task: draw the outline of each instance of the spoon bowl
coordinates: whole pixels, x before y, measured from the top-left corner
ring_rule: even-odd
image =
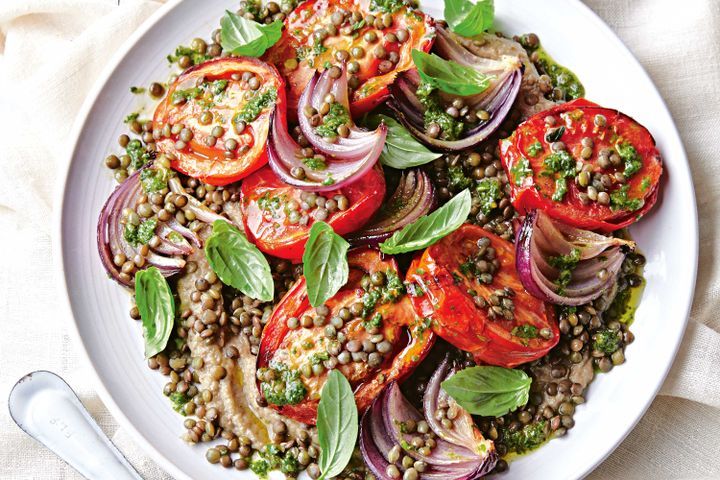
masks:
[[[142,478],[102,431],[80,401],[77,395],[61,377],[49,371],[35,371],[21,378],[15,385],[9,395],[8,404],[11,417],[21,429],[55,453],[83,476],[90,479],[137,480]]]

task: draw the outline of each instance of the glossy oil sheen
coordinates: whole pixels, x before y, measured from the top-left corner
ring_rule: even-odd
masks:
[[[697,220],[694,194],[684,150],[668,110],[644,70],[606,25],[578,0],[500,0],[496,2],[498,29],[511,34],[535,32],[553,58],[576,73],[586,88],[586,98],[609,107],[617,107],[647,126],[655,136],[666,166],[662,193],[655,209],[630,231],[648,258],[645,274],[647,285],[632,328],[637,340],[626,349],[627,363],[592,383],[587,403],[577,408],[576,425],[568,434],[515,461],[502,479],[575,479],[586,475],[620,443],[646,410],[663,382],[682,338],[692,298],[697,264]],[[127,87],[165,80],[170,72],[165,57],[179,44],[187,44],[196,36],[207,37],[231,3],[226,0],[199,1],[169,2],[118,51],[96,89],[91,92],[76,125],[74,146],[60,200],[62,207],[57,222],[55,257],[58,261],[60,286],[74,317],[77,332],[97,376],[96,387],[116,419],[133,434],[141,448],[177,479],[204,478],[227,479],[252,478],[252,474],[223,469],[205,462],[203,446],[189,447],[178,438],[183,433],[182,420],[161,392],[166,378],[146,368],[140,325],[128,317],[130,296],[107,278],[96,253],[95,231],[98,212],[115,185],[102,160],[109,152],[118,151],[116,139],[123,131],[122,118],[142,105],[140,97],[130,94]],[[428,13],[441,15],[442,1],[424,2]]]

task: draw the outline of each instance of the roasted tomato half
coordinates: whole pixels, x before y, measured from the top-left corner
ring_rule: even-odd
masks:
[[[401,2],[373,2],[369,0],[309,0],[299,5],[285,20],[285,29],[281,38],[262,58],[276,65],[288,83],[288,113],[295,119],[299,97],[317,69],[323,69],[344,61],[348,62],[349,84],[351,90],[351,111],[355,117],[373,109],[389,95],[388,87],[394,80],[397,73],[414,67],[410,52],[414,49],[429,51],[433,41],[435,29],[433,20],[419,11],[403,6]],[[377,7],[382,3],[393,4],[388,7]]]
[[[524,290],[515,267],[515,250],[513,244],[474,225],[465,225],[427,249],[412,262],[407,274],[409,295],[419,317],[430,319],[432,331],[460,349],[472,353],[476,361],[506,367],[513,367],[542,357],[559,341],[559,331],[552,306],[537,299]]]
[[[156,108],[153,122],[155,131],[162,132],[156,143],[158,150],[171,156],[173,168],[181,172],[213,185],[224,185],[243,178],[268,162],[265,150],[272,111],[276,108],[285,108],[285,84],[274,67],[253,58],[222,58],[198,65],[186,71],[168,88],[167,95]]]
[[[541,209],[554,218],[577,227],[608,232],[625,227],[635,222],[651,209],[656,201],[663,168],[661,158],[652,136],[646,128],[619,111],[605,108],[583,99],[579,99],[537,114],[519,126],[512,136],[500,142],[502,161],[511,184],[513,205],[521,213],[534,209]]]
[[[355,231],[362,227],[381,206],[385,193],[385,180],[381,167],[378,165],[358,180],[336,191],[317,193],[306,192],[283,183],[269,167],[263,168],[246,179],[242,184],[241,190],[242,198],[241,206],[247,235],[256,244],[259,249],[274,256],[297,261],[302,257],[312,224],[317,220],[323,220],[331,226],[337,234],[342,235]]]
[[[329,369],[336,368],[348,379],[354,390],[357,405],[361,414],[389,382],[402,380],[414,370],[432,347],[435,337],[427,325],[416,316],[404,289],[395,260],[368,247],[349,251],[348,260],[350,269],[348,283],[323,306],[316,308],[310,306],[307,295],[305,279],[301,278],[276,307],[263,332],[258,357],[258,387],[267,402],[286,416],[308,424],[315,424],[319,397]]]

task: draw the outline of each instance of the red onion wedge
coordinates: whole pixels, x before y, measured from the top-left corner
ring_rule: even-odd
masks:
[[[106,202],[100,214],[97,227],[97,245],[102,263],[109,275],[120,284],[130,288],[134,284],[133,277],[121,271],[121,267],[116,266],[114,262],[114,256],[120,254],[130,261],[139,253],[139,248],[133,246],[125,240],[124,231],[125,226],[121,221],[124,208],[134,208],[138,199],[142,194],[139,180],[141,169],[134,173],[115,189]],[[164,276],[170,276],[180,271],[185,266],[185,261],[181,258],[167,257],[152,251],[146,257],[147,265],[156,266]],[[160,241],[164,249],[170,250],[169,242]],[[167,239],[169,231],[162,231]],[[181,249],[180,245],[172,248]]]
[[[273,114],[271,135],[267,148],[269,163],[274,172],[286,183],[301,189],[313,191],[326,191],[335,190],[351,183],[366,173],[376,164],[382,151],[387,133],[387,128],[383,123],[374,131],[363,130],[353,125],[349,126],[349,134],[347,138],[338,136],[332,141],[317,134],[302,111],[307,107],[319,109],[327,93],[332,93],[336,102],[348,109],[347,75],[344,67],[341,76],[337,79],[331,78],[329,69],[322,73],[316,73],[301,96],[298,115],[300,119],[300,127],[304,135],[315,149],[325,155],[322,160],[314,162],[315,166],[302,156],[302,147],[293,139],[288,130],[286,112],[278,107]]]
[[[375,216],[364,229],[351,235],[348,240],[355,245],[376,245],[390,237],[394,232],[413,222],[422,216],[427,214],[436,206],[436,195],[432,182],[426,173],[419,169],[411,169],[403,171],[396,190],[384,204]]]
[[[464,98],[465,104],[475,109],[482,109],[487,111],[493,98],[497,95],[498,91],[507,78],[519,70],[522,72],[522,61],[515,55],[503,55],[498,59],[481,57],[472,52],[466,45],[472,46],[472,41],[454,34],[440,27],[437,35],[435,47],[437,54],[444,58],[477,70],[492,78],[489,88],[479,94]]]
[[[634,242],[615,237],[607,236],[569,226],[552,219],[542,211],[536,210],[528,213],[517,234],[516,245],[516,266],[525,289],[534,296],[548,302],[559,305],[576,306],[587,303],[597,298],[614,285],[627,251],[635,248]],[[558,282],[561,272],[556,260],[562,256],[568,256],[574,252],[577,259],[576,265],[570,269],[570,278],[563,287]]]
[[[283,182],[301,189],[318,192],[336,190],[345,186],[360,178],[370,170],[377,162],[383,147],[386,129],[385,125],[381,125],[383,136],[367,155],[357,160],[347,161],[334,157],[325,157],[323,169],[311,169],[303,161],[298,153],[302,149],[292,138],[289,133],[285,122],[280,120],[279,114],[273,120],[271,137],[267,149],[269,163],[272,169]],[[298,178],[293,173],[293,169],[302,169],[303,178]]]
[[[320,110],[328,94],[332,94],[336,102],[349,112],[349,106],[347,80],[347,67],[343,65],[340,76],[336,79],[332,78],[333,69],[327,69],[322,73],[316,72],[299,99],[298,109],[299,125],[303,134],[314,148],[326,155],[335,157],[339,160],[347,162],[361,159],[376,151],[378,144],[383,147],[387,128],[382,124],[375,131],[368,131],[355,126],[350,117],[348,126],[350,134],[346,137],[336,136],[332,140],[319,135],[311,124],[311,120],[305,113],[306,109]]]
[[[134,276],[123,272],[114,262],[115,255],[121,254],[130,262],[139,252],[141,245],[134,246],[125,239],[125,225],[123,221],[123,211],[127,208],[134,210],[143,193],[140,180],[140,172],[148,168],[157,168],[152,166],[146,166],[131,175],[115,189],[106,202],[100,214],[97,227],[97,244],[102,263],[110,277],[122,285],[128,287],[134,286]],[[173,218],[166,222],[157,221],[154,232],[158,239],[157,245],[151,247],[145,258],[147,266],[156,266],[164,276],[168,277],[180,272],[185,265],[183,257],[202,247],[202,242],[197,233],[182,225]],[[195,213],[197,219],[207,223],[219,219],[228,220],[216,214],[192,196],[188,196],[188,205],[184,208]],[[177,194],[185,193],[178,177],[172,177],[168,182],[171,191]]]
[[[423,480],[442,480],[449,479],[466,480],[477,479],[490,472],[494,467],[498,458],[492,441],[483,439],[480,433],[472,424],[472,420],[469,414],[461,409],[458,418],[463,421],[466,417],[469,424],[460,423],[457,436],[447,435],[436,439],[436,444],[429,454],[425,455],[419,449],[412,447],[412,438],[418,434],[404,433],[404,424],[426,420],[430,425],[430,417],[433,412],[425,411],[424,416],[411,405],[403,395],[397,383],[393,382],[384,389],[363,417],[361,423],[360,444],[364,460],[379,480],[392,480],[386,471],[390,465],[394,465],[402,472],[400,461],[392,458],[391,451],[400,449],[401,453],[426,463],[429,467],[418,477]],[[448,364],[445,360],[434,376],[438,389],[448,372]],[[434,385],[431,380],[428,390]]]
[[[444,140],[428,136],[425,131],[424,118],[425,108],[417,97],[416,92],[420,80],[416,71],[403,72],[390,88],[392,97],[388,104],[391,109],[396,112],[398,119],[418,139],[429,146],[446,151],[455,151],[470,148],[485,140],[497,130],[510,111],[520,89],[523,72],[522,62],[517,57],[505,56],[498,60],[479,57],[467,49],[457,41],[454,35],[439,27],[436,42],[438,54],[444,58],[478,70],[492,78],[489,88],[483,92],[463,99],[466,104],[477,110],[484,110],[490,114],[490,118],[469,130],[459,140]],[[451,97],[441,93],[442,98],[449,103]]]

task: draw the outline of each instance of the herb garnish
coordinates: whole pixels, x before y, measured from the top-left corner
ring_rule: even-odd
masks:
[[[480,34],[488,29],[492,28],[494,19],[494,4],[493,0],[479,0],[474,4],[468,0],[445,0],[444,17],[452,31],[462,36],[471,37]]]
[[[536,423],[525,425],[521,430],[513,431],[506,428],[502,428],[502,441],[509,450],[521,454],[527,451],[532,450],[540,446],[547,438],[547,433],[546,431],[547,423],[544,419]]]
[[[324,137],[336,137],[338,134],[337,129],[342,125],[347,125],[350,121],[350,116],[348,111],[341,103],[335,102],[330,105],[328,113],[324,116],[321,124],[316,127],[316,133]]]
[[[148,194],[160,191],[167,187],[167,182],[171,173],[170,170],[160,167],[155,162],[155,167],[143,169],[140,173],[140,182],[144,193]]]
[[[311,170],[316,171],[323,171],[327,169],[327,165],[325,161],[320,158],[314,157],[309,157],[311,158],[306,158],[301,161]]]
[[[157,225],[157,218],[151,218],[146,220],[138,225],[134,225],[129,223],[125,226],[123,233],[124,240],[134,247],[147,244],[152,238],[154,236]]]
[[[313,44],[312,51],[313,55],[316,56],[322,55],[324,53],[329,49],[323,45],[321,41],[317,41]]]
[[[331,226],[324,222],[318,221],[312,225],[303,256],[303,272],[306,281],[308,298],[313,307],[319,306],[337,293],[339,289],[347,283],[349,272],[349,268],[347,260],[347,252],[350,244],[334,232]]]
[[[128,124],[129,124],[139,119],[139,113],[135,112],[134,113],[128,114],[123,121],[123,123]]]
[[[275,21],[267,25],[257,23],[244,17],[227,10],[221,21],[221,44],[223,49],[237,55],[252,57],[259,57],[263,55],[267,49],[273,45],[280,39],[283,25],[281,21]]]
[[[137,170],[147,163],[152,159],[151,155],[143,146],[140,140],[136,139],[132,139],[126,147],[126,154],[131,158],[130,166],[133,170]]]
[[[164,277],[156,267],[150,267],[146,269],[138,271],[135,276],[135,300],[141,317],[145,344],[145,354],[146,358],[152,357],[164,350],[174,327],[175,313],[175,305],[173,296],[169,286]]]
[[[514,164],[510,170],[514,181],[515,185],[520,186],[522,185],[524,179],[532,175],[533,173],[528,158],[522,157],[519,161]]]
[[[424,82],[447,93],[463,96],[475,95],[485,91],[490,85],[490,77],[473,68],[465,66],[450,60],[445,60],[434,54],[429,54],[415,48],[412,52],[412,57],[421,78]]]
[[[260,92],[256,92],[242,108],[233,118],[233,123],[237,123],[241,122],[250,123],[257,119],[257,118],[264,109],[273,106],[277,99],[277,90],[273,87],[268,87]]]
[[[257,247],[253,244],[238,230],[225,221],[217,220],[213,224],[213,230],[211,235],[205,243],[205,252],[210,266],[224,284],[231,286],[248,296],[261,301],[272,301],[274,296],[274,284],[269,264],[267,260]]]
[[[540,153],[544,151],[542,144],[538,141],[537,140],[527,148],[527,155],[533,158],[537,157]]]
[[[479,203],[480,210],[486,215],[487,215],[498,206],[498,200],[502,198],[502,193],[500,183],[497,179],[491,178],[485,178],[478,183],[476,187],[477,196]]]
[[[370,5],[370,11],[376,11],[388,13],[394,13],[406,5],[402,0],[371,0]]]
[[[366,122],[367,126],[374,129],[378,127],[381,122],[384,122],[387,127],[387,135],[384,147],[379,160],[385,165],[398,169],[404,169],[421,165],[428,163],[442,156],[442,154],[433,152],[428,149],[416,140],[405,127],[394,119],[385,115],[379,114],[368,117]]]
[[[640,187],[643,192],[647,191],[651,185],[649,177],[646,176],[642,178]]]
[[[189,89],[179,90],[175,90],[172,94],[171,99],[172,103],[177,105],[182,103],[196,98],[200,96],[203,92],[202,88],[198,87],[194,87]]]
[[[566,179],[561,177],[555,180],[555,188],[554,192],[552,196],[552,200],[558,202],[562,201],[564,197],[567,192],[567,183]]]
[[[180,392],[174,391],[169,396],[170,402],[171,400],[173,410],[184,415],[183,407],[190,401],[190,397],[184,392]]]
[[[576,163],[572,156],[566,151],[561,151],[552,154],[545,158],[544,163],[545,169],[541,174],[549,176],[559,175],[556,179],[555,191],[552,196],[552,200],[558,202],[562,201],[567,191],[567,184],[566,179],[576,176]]]
[[[431,214],[422,217],[393,234],[389,239],[379,245],[382,253],[393,254],[404,253],[428,247],[442,238],[451,233],[461,226],[467,218],[471,208],[472,198],[469,190],[463,190],[444,205]]]
[[[602,352],[606,354],[611,354],[618,350],[620,346],[620,335],[617,331],[609,329],[605,329],[597,331],[593,336],[593,348],[598,351]]]
[[[447,172],[448,180],[448,189],[453,192],[461,191],[472,186],[473,180],[465,174],[463,167],[459,165],[455,165],[448,168]]]
[[[612,211],[625,210],[636,211],[644,206],[644,200],[640,198],[630,198],[628,195],[630,185],[626,184],[610,194],[610,207]]]
[[[494,417],[504,415],[526,404],[529,397],[531,379],[524,371],[492,366],[477,366],[464,369],[442,382],[442,387],[457,403],[471,414]]]
[[[633,145],[627,142],[621,142],[616,144],[616,149],[619,155],[624,162],[624,174],[626,178],[629,178],[640,170],[643,166],[642,159]]]
[[[358,434],[358,414],[352,389],[346,378],[337,370],[332,370],[328,375],[322,390],[317,413],[317,426],[320,448],[320,454],[318,463],[321,473],[319,480],[335,477],[341,473],[348,463],[353,453]]]
[[[264,397],[270,404],[278,406],[299,404],[306,397],[307,393],[307,389],[300,378],[300,374],[298,370],[290,370],[286,364],[272,361],[267,370],[272,370],[274,374],[272,380],[264,380],[259,384]],[[266,379],[265,371],[261,368],[260,375]]]
[[[296,456],[291,450],[283,451],[277,445],[271,444],[267,444],[263,450],[257,450],[251,458],[250,465],[250,470],[261,478],[267,478],[269,472],[273,470],[279,470],[283,473],[295,477],[302,470]]]
[[[171,63],[177,62],[181,57],[186,56],[190,58],[193,65],[196,65],[205,62],[211,58],[209,55],[201,53],[189,47],[180,45],[176,49],[174,53],[167,56],[167,60]]]
[[[461,136],[465,128],[465,123],[449,115],[442,106],[434,87],[428,83],[421,82],[416,92],[417,98],[425,108],[424,117],[424,124],[427,127],[435,122],[440,128],[440,138],[444,140],[456,140]]]
[[[529,339],[533,339],[538,337],[538,329],[533,325],[528,324],[524,324],[514,327],[511,331],[511,335],[515,336],[519,338]]]
[[[555,282],[555,283],[559,288],[558,293],[562,294],[563,290],[570,282],[572,278],[572,272],[575,268],[580,260],[581,251],[577,248],[573,248],[570,253],[566,255],[552,256],[547,259],[548,263],[553,267],[559,270],[559,275]]]

